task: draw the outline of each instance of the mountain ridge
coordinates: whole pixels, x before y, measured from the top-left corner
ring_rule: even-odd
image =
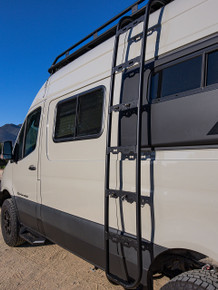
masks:
[[[0,142],[8,141],[12,141],[14,143],[16,139],[16,138],[21,126],[21,124],[17,125],[10,123],[12,124],[6,124],[0,127]]]

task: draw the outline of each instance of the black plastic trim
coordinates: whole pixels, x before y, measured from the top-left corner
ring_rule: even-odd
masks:
[[[41,208],[42,216],[42,220],[45,232],[47,238],[99,268],[105,270],[106,265],[105,262],[104,231],[104,225],[79,217],[42,205]],[[125,276],[122,267],[122,255],[117,253],[117,244],[111,241],[110,244],[110,253],[111,271],[113,275],[118,275],[125,280]],[[137,275],[137,271],[135,255],[135,249],[124,246],[124,250],[130,277],[134,279]],[[142,282],[146,287],[147,281],[147,272],[150,266],[151,262],[150,256],[148,255],[148,251],[143,251],[143,275]],[[152,248],[155,254],[165,251],[167,249],[155,245],[144,239],[142,239],[143,249]],[[118,229],[109,228],[111,234],[121,234],[117,230]],[[125,233],[125,236],[135,241],[135,236]]]
[[[19,203],[18,212],[21,217],[20,221],[22,225],[28,229],[29,231],[42,236],[55,243],[101,269],[105,270],[105,265],[104,230],[104,225],[65,212],[18,197],[15,197],[16,203]],[[167,249],[161,246],[153,244],[142,238],[143,260],[143,275],[141,283],[145,286],[147,285],[147,272],[151,263],[150,257],[147,250],[152,248],[154,254],[154,258],[162,252],[166,251]],[[115,243],[111,240],[110,244],[111,270],[112,274],[120,275],[125,280],[125,275],[121,267],[123,256],[117,252],[117,247],[120,243]],[[124,251],[130,276],[134,279],[137,274],[135,255],[135,248],[128,248],[128,244],[124,245]],[[135,241],[135,237],[131,234],[125,233],[124,237],[128,240]],[[121,234],[115,229],[109,228],[111,235]],[[36,218],[35,211],[36,208],[40,208],[41,216]],[[42,223],[42,228],[35,228],[35,224],[39,223]]]
[[[152,104],[160,103],[163,102],[180,98],[185,97],[189,97],[196,94],[209,92],[210,91],[218,89],[218,83],[216,84],[215,84],[208,86],[201,88],[203,87],[200,87],[196,89],[186,91],[176,94],[170,95],[163,97],[162,97],[158,99],[154,99],[152,100]]]
[[[19,222],[27,227],[32,229],[37,232],[41,230],[38,228],[38,224],[37,220],[39,219],[39,215],[38,217],[37,214],[39,211],[40,204],[36,203],[32,201],[22,197],[14,196],[15,201],[18,212],[19,218]]]

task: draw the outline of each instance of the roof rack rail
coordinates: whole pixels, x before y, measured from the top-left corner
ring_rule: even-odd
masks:
[[[138,10],[138,5],[144,2],[148,2],[145,0],[138,0],[127,8],[111,19],[97,29],[75,44],[56,57],[52,65],[48,70],[49,73],[52,74],[72,61],[88,51],[111,37],[116,34],[116,25],[110,28],[105,32],[99,35],[97,34],[101,31],[129,12],[132,11],[132,18],[138,18],[141,14],[142,16],[145,9],[145,6]],[[151,13],[157,10],[161,7],[161,3],[157,0],[155,5],[152,8]],[[167,4],[175,0],[162,0]],[[87,40],[93,38],[91,41],[86,44],[85,43]],[[80,47],[79,46],[84,43],[84,46]],[[65,59],[61,59],[64,55]],[[74,49],[78,48],[77,50]]]

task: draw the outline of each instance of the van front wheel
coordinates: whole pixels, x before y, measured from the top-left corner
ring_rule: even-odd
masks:
[[[5,242],[8,246],[15,247],[24,243],[24,240],[19,237],[19,228],[20,228],[15,205],[12,199],[6,199],[3,204],[2,206],[1,213],[1,228],[3,237]]]
[[[196,289],[201,290],[208,289],[214,290],[218,289],[218,272],[206,270],[193,270],[191,271],[185,272],[175,277],[160,289],[163,290],[183,290],[188,289],[192,290]]]

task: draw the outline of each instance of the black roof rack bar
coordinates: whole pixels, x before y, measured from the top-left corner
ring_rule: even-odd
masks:
[[[138,0],[133,4],[117,15],[100,27],[78,42],[72,46],[56,57],[52,65],[48,70],[49,73],[52,74],[72,61],[88,51],[111,37],[116,34],[116,30],[117,24],[114,22],[127,13],[132,10],[132,19],[136,19],[144,14],[145,8],[146,5],[139,9],[138,9],[138,5],[142,3],[147,0]],[[159,1],[161,4],[161,0],[158,0],[157,1],[157,5],[151,8],[151,13],[159,9],[160,8]],[[112,23],[116,24],[104,32],[97,34]],[[175,0],[162,0],[167,4]],[[93,37],[88,43],[84,42]],[[82,44],[85,44],[80,47],[78,47]],[[71,51],[76,48],[78,48],[74,51]],[[61,59],[64,55],[66,57]],[[136,10],[136,6],[137,8],[138,10]]]
[[[49,73],[52,74],[74,60],[75,59],[82,55],[91,49],[95,47],[99,44],[113,36],[116,32],[116,25],[111,28],[96,38],[79,48],[67,56],[63,59],[62,59],[58,62],[56,64],[52,64],[52,65],[48,70]]]
[[[145,1],[146,0],[138,0],[133,4],[131,5],[127,8],[117,15],[100,27],[81,40],[59,55],[57,56],[52,65],[54,65],[57,63],[58,59],[67,54],[69,54],[69,52],[84,42],[93,36],[95,39],[99,31],[103,30],[104,28],[108,26],[112,23],[114,22],[125,14],[129,12],[129,11],[133,9],[133,12],[135,12],[135,9],[136,5],[137,5]]]

